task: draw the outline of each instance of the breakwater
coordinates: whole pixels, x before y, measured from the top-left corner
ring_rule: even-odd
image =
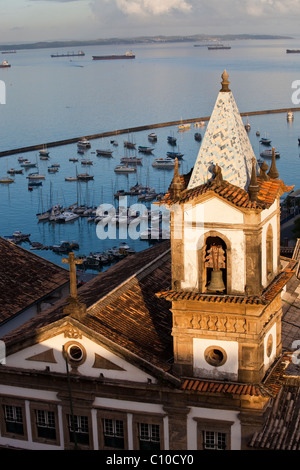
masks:
[[[161,123],[157,123],[111,131],[88,135],[83,136],[89,140],[101,138],[111,137],[119,135],[135,133],[141,131],[173,126],[188,123],[194,123],[200,121],[209,121],[210,116],[206,117],[201,117],[182,120],[172,121]],[[30,146],[13,149],[0,152],[0,157],[10,156],[11,155],[33,151],[40,150],[45,147],[49,148],[61,146],[79,142],[78,141],[84,137],[82,136],[72,138]],[[295,112],[300,111],[300,106],[295,108],[285,108],[246,112],[240,113],[241,117],[270,114],[285,113],[289,111]]]

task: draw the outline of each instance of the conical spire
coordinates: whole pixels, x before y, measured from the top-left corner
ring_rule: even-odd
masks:
[[[259,190],[259,186],[257,181],[256,168],[256,160],[253,156],[252,163],[252,171],[250,183],[248,189],[249,196],[251,201],[257,201],[257,197]]]
[[[268,171],[268,176],[273,179],[275,179],[279,177],[279,174],[276,167],[275,156],[275,149],[273,146],[272,151],[272,161],[269,172]]]
[[[265,161],[261,164],[260,168],[260,172],[259,176],[262,180],[266,181],[270,179],[268,175],[267,176],[267,171],[269,168],[269,167]]]
[[[173,197],[176,199],[180,197],[181,192],[183,188],[183,186],[179,172],[179,167],[178,160],[176,157],[175,161],[174,174],[173,179],[171,185],[171,189],[173,193]]]
[[[189,190],[214,179],[213,169],[216,164],[221,168],[224,180],[247,191],[251,179],[252,163],[252,159],[255,155],[245,128],[239,111],[232,93],[228,87],[229,83],[226,69],[222,75],[222,88],[219,93],[213,110],[207,126],[188,186]]]

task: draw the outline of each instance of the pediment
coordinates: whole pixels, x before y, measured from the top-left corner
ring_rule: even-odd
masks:
[[[43,371],[47,368],[48,372],[62,373],[66,373],[66,356],[68,361],[70,372],[79,374],[83,376],[98,378],[103,377],[110,379],[122,380],[127,381],[146,382],[150,379],[154,384],[156,380],[154,376],[146,371],[141,357],[141,369],[136,358],[132,361],[130,354],[121,354],[113,344],[111,348],[106,344],[89,336],[78,327],[70,322],[66,322],[59,328],[53,329],[52,334],[48,330],[48,335],[37,342],[6,356],[6,365],[14,367]],[[77,355],[73,354],[74,350]]]

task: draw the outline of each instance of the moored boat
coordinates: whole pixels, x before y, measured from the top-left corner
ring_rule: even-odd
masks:
[[[113,151],[109,149],[96,149],[96,152],[97,156],[103,156],[112,157],[112,155]]]
[[[174,160],[170,158],[166,158],[166,159],[161,158],[159,159],[155,159],[153,163],[152,162],[152,167],[160,169],[174,169],[175,165],[175,160]],[[178,165],[180,165],[180,162],[178,162]]]
[[[167,152],[167,157],[174,159],[176,158],[181,159],[183,159],[181,158],[185,155],[179,152]]]
[[[87,173],[79,173],[77,176],[77,180],[80,181],[86,181],[93,180],[94,178],[94,176]]]
[[[183,123],[179,125],[178,126],[178,130],[180,131],[189,130],[191,128],[191,124],[189,123]]]
[[[267,149],[263,151],[260,154],[261,157],[272,158],[273,154],[273,150],[271,149]],[[280,153],[277,151],[275,151],[275,158],[279,158],[280,157]]]
[[[201,133],[198,132],[194,134],[194,139],[197,141],[201,141],[202,140],[202,136]]]
[[[30,173],[27,177],[27,179],[32,180],[41,180],[45,179],[45,175],[40,174],[36,172],[34,173]]]
[[[270,139],[266,137],[262,137],[259,142],[264,145],[269,146],[271,144],[271,140]]]
[[[0,63],[0,68],[10,68],[11,66],[5,59],[2,63],[1,65]]]
[[[114,170],[114,172],[119,173],[132,173],[136,172],[136,167],[128,166],[128,164],[124,164],[126,165],[117,165]]]
[[[84,138],[83,138],[77,142],[77,146],[83,148],[90,148],[91,146],[90,141],[88,139]]]
[[[15,180],[13,178],[5,177],[1,177],[0,179],[0,183],[3,184],[9,184],[14,182]]]
[[[121,161],[120,159],[121,163],[130,164],[142,164],[142,158],[134,157],[135,156],[129,157],[125,157],[127,156],[123,157],[122,156]]]
[[[147,154],[151,154],[153,150],[154,149],[146,146],[138,146],[138,150],[139,152]]]

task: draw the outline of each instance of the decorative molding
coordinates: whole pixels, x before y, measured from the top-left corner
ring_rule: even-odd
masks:
[[[65,328],[64,333],[64,337],[66,338],[77,339],[81,339],[82,337],[82,333],[76,328],[70,325],[69,325]]]

